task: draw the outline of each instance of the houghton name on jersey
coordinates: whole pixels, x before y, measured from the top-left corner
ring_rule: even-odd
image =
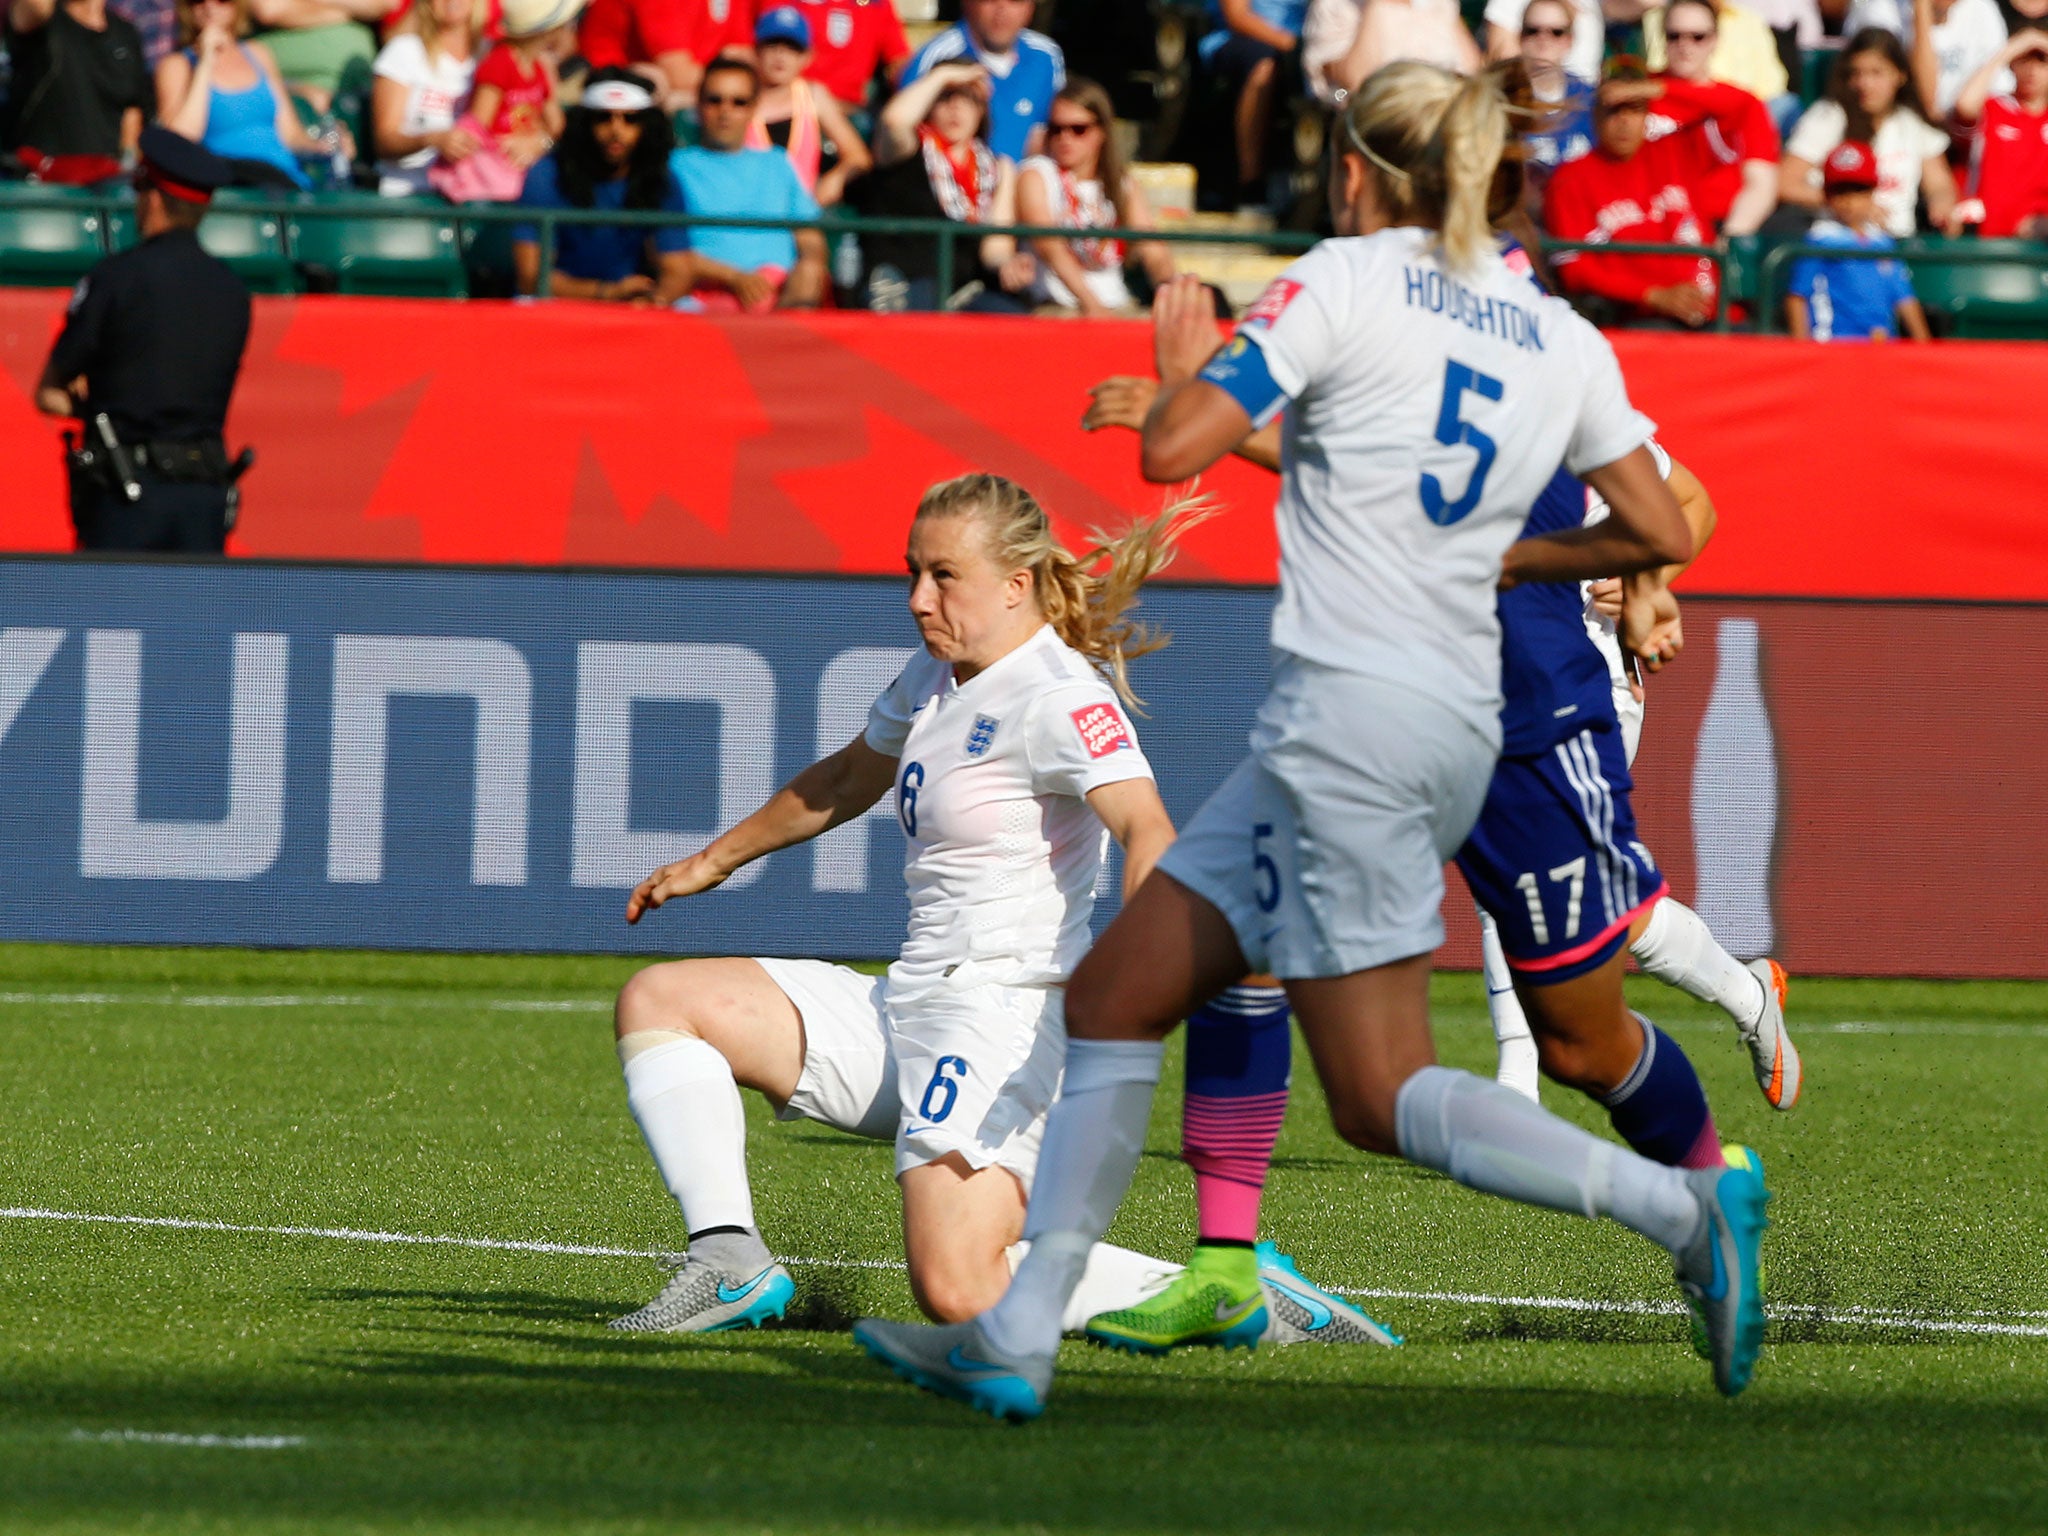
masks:
[[[864,738],[873,749],[898,760],[894,805],[906,839],[906,877],[911,909],[906,941],[890,976],[892,990],[968,968],[977,982],[1030,987],[1065,981],[1090,944],[1090,919],[1109,834],[1084,797],[1102,785],[1154,776],[1123,707],[1103,676],[1049,627],[962,685],[948,662],[915,657],[872,707]]]
[[[1644,443],[1654,428],[1630,403],[1612,349],[1600,333],[1561,301],[1541,294],[1496,254],[1470,275],[1448,271],[1431,231],[1404,227],[1322,242],[1277,278],[1201,376],[1232,394],[1259,426],[1285,410],[1280,498],[1281,592],[1271,631],[1276,648],[1330,667],[1387,678],[1440,698],[1491,735],[1500,709],[1500,639],[1493,598],[1502,556],[1560,461],[1577,473],[1612,463]]]

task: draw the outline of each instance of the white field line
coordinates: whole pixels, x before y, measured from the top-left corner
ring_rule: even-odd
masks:
[[[607,1013],[613,1008],[612,1000],[602,997],[555,999],[503,997],[426,992],[375,995],[345,994],[228,994],[0,991],[0,1007],[43,1006],[125,1006],[129,1007],[383,1009],[395,1008],[542,1013]],[[1965,1016],[1946,1020],[1843,1021],[1792,1021],[1795,1034],[1902,1035],[2048,1039],[2048,1024],[2015,1023],[1991,1018]],[[1722,1025],[1678,1020],[1680,1027],[1708,1030]]]
[[[575,1256],[654,1259],[663,1257],[663,1251],[533,1240],[417,1234],[346,1228],[241,1224],[187,1218],[70,1212],[24,1207],[0,1208],[0,1219],[97,1224],[285,1237],[306,1237],[375,1244],[446,1247]],[[1974,1311],[1963,1316],[1940,1317],[1852,1305],[1835,1307],[1783,1305],[1773,1309],[1777,1318],[1914,1331],[2022,1337],[2048,1337],[2048,1311]],[[1429,1303],[1515,1307],[1568,1312],[1652,1316],[1681,1315],[1680,1303],[1521,1296],[1373,1288],[1332,1287],[1340,1294],[1367,1299],[1394,1299]],[[901,1271],[899,1262],[867,1259],[783,1257],[778,1262],[809,1268]]]
[[[277,1450],[305,1445],[305,1436],[261,1435],[239,1436],[140,1431],[131,1429],[103,1431],[76,1429],[70,1436],[71,1440],[104,1443],[128,1443],[157,1444],[188,1447],[242,1449],[247,1450]]]

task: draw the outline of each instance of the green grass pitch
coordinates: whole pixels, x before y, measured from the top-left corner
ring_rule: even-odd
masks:
[[[1397,1532],[2042,1531],[2048,1523],[2048,986],[1801,981],[1791,995],[1810,1088],[1791,1117],[1766,1110],[1726,1026],[1645,980],[1631,990],[1697,1060],[1726,1135],[1761,1150],[1778,1193],[1767,1255],[1776,1319],[1755,1387],[1728,1404],[1686,1347],[1664,1261],[1621,1229],[1511,1208],[1338,1144],[1303,1069],[1268,1202],[1269,1232],[1324,1282],[1387,1293],[1364,1303],[1409,1338],[1402,1350],[1311,1348],[1142,1362],[1067,1345],[1048,1417],[1027,1428],[1002,1427],[905,1388],[857,1353],[844,1329],[851,1314],[908,1315],[888,1151],[753,1111],[752,1161],[763,1228],[799,1277],[801,1319],[756,1335],[685,1339],[612,1335],[601,1322],[651,1295],[678,1225],[624,1110],[606,1012],[627,961],[0,948],[0,1146],[0,1529],[11,1531],[776,1531]],[[1178,1093],[1160,1093],[1149,1153],[1113,1237],[1177,1257],[1193,1235],[1189,1178],[1175,1157]],[[1474,978],[1439,978],[1439,1039],[1448,1061],[1486,1069],[1492,1048]],[[627,1254],[370,1241],[371,1233],[564,1244]],[[81,1213],[264,1228],[354,1229],[357,1237],[70,1220]],[[1591,1125],[1598,1117],[1550,1088],[1546,1101]]]

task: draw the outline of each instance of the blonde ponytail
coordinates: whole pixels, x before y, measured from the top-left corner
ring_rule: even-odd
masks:
[[[1393,222],[1420,222],[1437,230],[1447,265],[1457,270],[1471,270],[1496,248],[1489,213],[1498,171],[1509,145],[1508,104],[1502,65],[1465,77],[1412,59],[1385,65],[1366,80],[1346,108],[1343,125],[1348,143],[1369,162],[1378,202]]]
[[[1170,638],[1127,617],[1144,583],[1171,564],[1181,535],[1219,510],[1209,497],[1187,494],[1114,540],[1099,530],[1090,531],[1095,544],[1077,557],[1055,541],[1046,513],[1025,488],[997,474],[973,473],[931,486],[919,503],[916,519],[972,516],[982,525],[991,559],[1002,572],[1031,571],[1038,607],[1063,643],[1091,660],[1127,703],[1142,703],[1129,684],[1128,662],[1166,646]]]

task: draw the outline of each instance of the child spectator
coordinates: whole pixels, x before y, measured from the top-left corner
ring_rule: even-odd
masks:
[[[320,155],[323,146],[304,128],[272,57],[262,43],[243,41],[251,27],[247,0],[178,0],[180,50],[165,57],[155,73],[162,125],[205,145],[232,165],[239,185],[293,190],[312,185],[297,157]]]
[[[699,90],[700,144],[676,150],[671,162],[691,214],[814,221],[820,211],[780,149],[748,148],[746,141],[758,105],[759,77],[751,63],[729,57],[716,59],[704,70]],[[826,284],[825,245],[820,231],[696,226],[690,243],[697,256],[759,280],[739,288],[719,278],[702,282],[694,297],[705,308],[718,311],[813,307],[820,301]]]
[[[1595,148],[1558,169],[1550,178],[1544,209],[1547,233],[1560,240],[1601,244],[1612,242],[1705,245],[1713,239],[1711,227],[1695,206],[1701,187],[1729,162],[1732,154],[1720,137],[1721,122],[1711,117],[1653,141],[1647,138],[1648,108],[1666,92],[1666,82],[1648,80],[1639,60],[1614,60],[1594,100]],[[1692,328],[1705,324],[1716,311],[1717,280],[1713,261],[1698,255],[1611,254],[1591,250],[1558,252],[1551,259],[1562,289],[1597,324],[1645,320]]]
[[[1141,188],[1129,174],[1111,131],[1114,116],[1107,92],[1093,81],[1075,78],[1054,97],[1047,127],[1047,156],[1029,158],[1020,169],[1017,190],[1018,218],[1025,225],[1070,227],[1078,232],[1112,228],[1151,229],[1154,220]],[[1122,242],[1079,232],[1072,238],[1051,237],[1032,241],[1038,264],[1029,295],[1037,305],[1100,317],[1136,307],[1123,277],[1126,254]],[[1132,252],[1155,285],[1174,277],[1172,253],[1161,243],[1141,241]]]
[[[811,28],[796,5],[783,5],[762,14],[754,33],[761,87],[759,106],[746,140],[750,148],[783,148],[804,189],[823,207],[841,202],[847,181],[866,172],[874,161],[865,144],[833,96],[804,77],[813,56]]]
[[[438,162],[429,171],[431,183],[452,202],[513,200],[519,196],[528,170],[557,143],[565,124],[554,45],[581,8],[584,0],[504,0],[500,21],[501,40],[491,45],[476,70],[471,100],[457,126],[477,141],[476,151],[458,160]]]
[[[414,6],[407,29],[393,36],[377,56],[372,101],[372,121],[382,194],[400,196],[427,192],[431,186],[429,171],[438,160],[455,165],[478,150],[480,139],[459,122],[470,96],[475,66],[471,0],[427,0]]]
[[[1927,341],[1931,332],[1904,265],[1895,259],[1805,257],[1795,263],[1786,304],[1788,326],[1794,338],[1824,341],[1889,340],[1902,330],[1914,340]],[[1807,243],[1856,250],[1893,250],[1895,246],[1878,216],[1875,194],[1880,174],[1875,153],[1870,145],[1849,139],[1836,147],[1824,163],[1824,184],[1828,215],[1808,231]]]
[[[1987,238],[2021,237],[2038,240],[2048,236],[2048,32],[2027,28],[2014,35],[2000,54],[1985,63],[1963,89],[1957,103],[1957,119],[1975,123],[1969,177],[1969,197],[1954,210],[1946,226],[1951,235],[1972,224]],[[2001,70],[2010,70],[2015,86],[2010,95],[1991,96],[1992,87]]]
[[[912,53],[893,0],[795,0],[809,25],[815,56],[803,73],[815,84],[830,92],[838,102],[851,109],[865,108],[872,83],[882,73],[885,93]]]
[[[876,125],[877,168],[855,185],[851,194],[862,216],[949,219],[967,226],[1014,223],[1016,167],[990,150],[982,135],[988,112],[988,78],[978,64],[955,61],[939,65],[908,85],[885,105]],[[956,308],[1017,313],[1029,307],[1014,295],[1028,288],[1036,263],[1007,236],[975,236],[965,230],[955,241],[951,291],[940,291],[936,241],[918,235],[869,235],[862,242],[867,265],[862,303],[878,312]]]
[[[1968,78],[2003,46],[2008,30],[1995,0],[1853,0],[1843,30],[1849,37],[1866,28],[1880,28],[1898,37],[1909,58],[1910,76],[1919,99],[1930,107],[1936,121],[1945,120]],[[2009,89],[2010,79],[2001,79],[1998,89]]]
[[[578,105],[567,113],[563,134],[553,152],[530,169],[519,201],[523,208],[686,211],[669,163],[675,140],[668,115],[657,106],[648,81],[628,69],[594,70]],[[556,227],[550,296],[641,304],[669,304],[687,294],[699,278],[686,229],[564,224]],[[540,232],[538,225],[517,225],[512,232],[517,291],[528,296],[538,290]]]
[[[1945,224],[1956,202],[1956,186],[1947,161],[1948,135],[1931,125],[1921,112],[1902,45],[1893,33],[1873,27],[1853,35],[1836,60],[1825,97],[1806,110],[1788,137],[1780,169],[1780,199],[1787,204],[1816,208],[1822,201],[1821,165],[1834,147],[1849,138],[1873,146],[1880,172],[1877,201],[1887,232],[1900,239],[1915,233],[1915,206],[1924,195],[1932,226]]]
[[[1043,126],[1053,97],[1066,81],[1064,55],[1052,39],[1027,27],[1034,14],[1034,0],[961,0],[959,23],[935,36],[916,53],[902,75],[903,85],[921,77],[940,63],[956,60],[978,63],[990,80],[988,143],[995,152],[1019,163],[1043,145]]]
[[[106,0],[8,0],[5,39],[13,73],[0,114],[0,138],[27,173],[53,183],[89,183],[118,175],[123,155],[136,147],[146,118],[154,113],[156,104],[139,34],[131,23],[108,11]]]

